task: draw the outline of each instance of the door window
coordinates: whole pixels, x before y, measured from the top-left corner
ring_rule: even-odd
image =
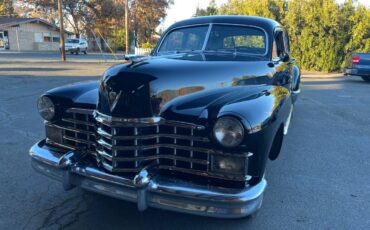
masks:
[[[284,36],[284,32],[280,30],[278,30],[277,32],[276,30],[275,37],[275,42],[274,42],[276,46],[276,53],[278,57],[281,57],[282,55],[285,51]]]

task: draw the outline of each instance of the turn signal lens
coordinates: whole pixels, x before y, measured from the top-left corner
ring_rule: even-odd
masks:
[[[218,155],[214,155],[213,157],[212,155],[212,171],[215,172],[224,173],[241,174],[245,174],[246,170],[246,161],[239,157],[235,157]]]

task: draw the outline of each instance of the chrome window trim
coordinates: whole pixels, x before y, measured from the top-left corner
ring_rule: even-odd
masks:
[[[206,48],[209,41],[210,35],[213,27],[213,23],[212,22],[209,26],[205,39],[202,49],[203,52]]]
[[[168,35],[170,33],[174,31],[175,30],[183,29],[184,28],[188,28],[207,25],[209,26],[203,46],[202,50],[197,50],[198,52],[200,51],[204,52],[209,40],[210,35],[212,31],[213,26],[216,25],[227,25],[231,26],[248,27],[258,29],[265,33],[266,40],[265,42],[266,46],[265,53],[263,54],[254,54],[252,55],[261,56],[266,56],[269,52],[270,46],[270,40],[267,31],[263,28],[258,26],[242,24],[232,23],[225,23],[219,22],[221,23],[217,23],[211,22],[213,23],[198,24],[176,27],[168,31],[163,35],[157,48],[156,48],[154,53],[157,55],[161,53],[159,51],[165,39]],[[252,54],[250,53],[243,53],[246,54]]]

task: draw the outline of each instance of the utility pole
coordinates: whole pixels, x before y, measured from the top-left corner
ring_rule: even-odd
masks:
[[[61,54],[61,58],[62,62],[65,62],[66,60],[65,47],[64,30],[63,18],[62,5],[62,0],[58,0],[58,6],[59,20],[60,26],[59,24],[60,30],[60,40]]]
[[[125,40],[126,45],[126,49],[125,54],[128,55],[129,53],[129,27],[128,29],[129,25],[129,13],[128,0],[123,0],[125,1],[124,5],[125,3],[125,34],[126,38],[125,36],[126,42]]]

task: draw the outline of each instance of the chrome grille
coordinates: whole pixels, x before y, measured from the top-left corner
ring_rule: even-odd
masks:
[[[198,176],[192,178],[203,178],[245,181],[245,175],[221,174],[213,171],[211,164],[213,156],[220,154],[224,156],[237,157],[244,161],[248,156],[248,153],[234,154],[219,151],[212,145],[207,137],[206,131],[204,126],[174,121],[169,121],[159,118],[137,119],[113,118],[105,115],[93,110],[77,109],[68,109],[63,115],[62,120],[57,123],[46,123],[46,127],[50,127],[56,129],[61,130],[61,137],[47,138],[48,143],[68,149],[87,151],[93,158],[94,163],[108,171],[114,173],[131,173],[135,174],[146,167],[152,167],[172,173],[176,176],[182,174],[188,175],[190,174]]]
[[[166,121],[158,119],[121,119],[108,117],[102,114],[96,113],[97,129],[98,136],[97,141],[97,152],[101,157],[103,167],[112,172],[137,172],[146,166],[155,164],[159,168],[190,173],[205,173],[209,170],[210,156],[211,151],[206,147],[209,143],[209,139],[199,135],[199,132],[205,127],[180,122]]]
[[[95,147],[96,143],[96,130],[95,121],[93,115],[93,110],[75,109],[69,109],[63,114],[62,122],[58,124],[54,124],[48,123],[45,125],[62,130],[61,136],[62,135],[60,143],[54,141],[53,144],[73,150],[76,149],[87,151],[92,154],[96,155],[96,151]]]

